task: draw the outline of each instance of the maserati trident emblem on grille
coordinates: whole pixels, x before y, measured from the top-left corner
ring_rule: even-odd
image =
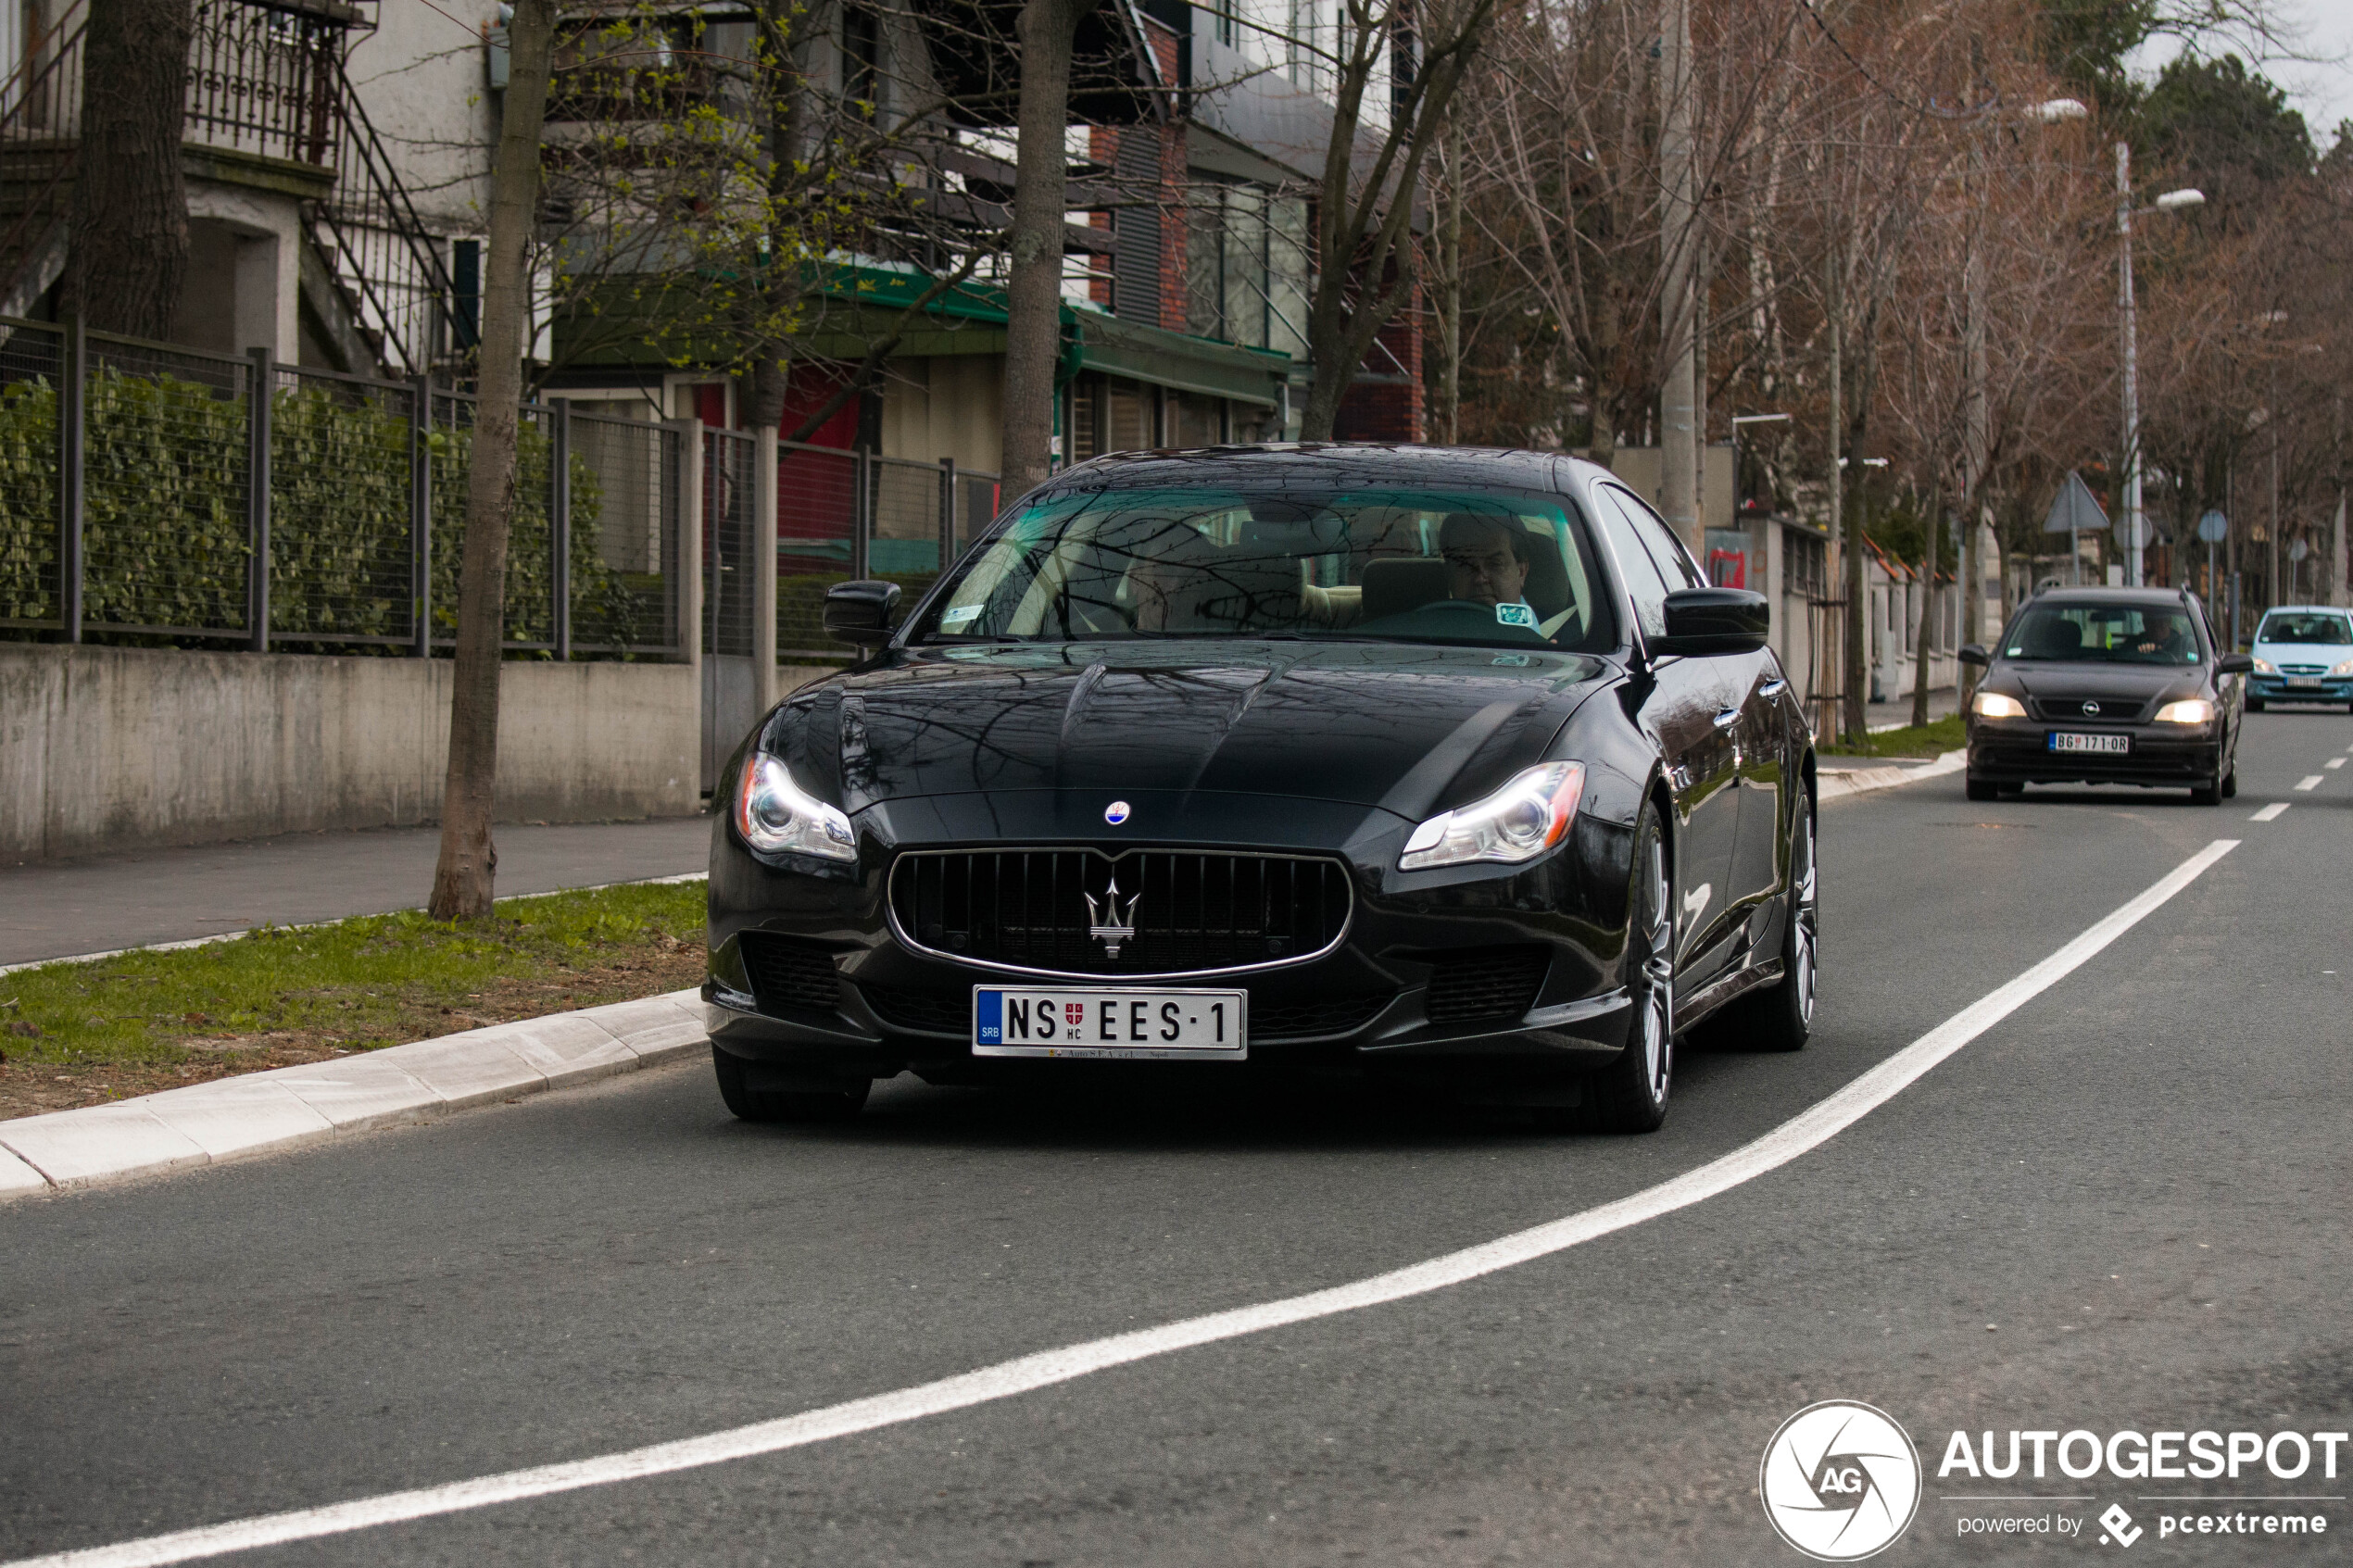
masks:
[[[2084,701],[2082,705],[2082,713],[2087,717],[2097,717],[2102,711],[2101,705],[2096,701]]]
[[[1096,897],[1090,894],[1083,894],[1088,911],[1088,935],[1104,942],[1106,958],[1115,960],[1123,944],[1134,939],[1134,913],[1141,893],[1130,896],[1123,911],[1114,875],[1109,885],[1102,906],[1099,907]]]

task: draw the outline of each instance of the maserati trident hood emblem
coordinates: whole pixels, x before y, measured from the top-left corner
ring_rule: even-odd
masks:
[[[1088,935],[1104,943],[1106,959],[1116,960],[1123,945],[1135,936],[1134,913],[1141,893],[1130,895],[1123,910],[1114,874],[1101,906],[1092,894],[1083,894],[1088,911]]]

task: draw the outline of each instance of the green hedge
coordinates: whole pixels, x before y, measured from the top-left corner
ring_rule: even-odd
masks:
[[[103,370],[85,387],[83,617],[90,621],[239,631],[246,625],[245,404],[195,383]],[[279,389],[271,401],[271,633],[292,641],[365,635],[405,637],[411,633],[409,425],[407,419],[316,384]],[[0,386],[0,619],[53,620],[59,616],[56,388],[43,381]],[[527,418],[519,430],[517,495],[507,567],[507,635],[513,641],[550,641],[549,435]],[[604,497],[596,470],[576,456],[572,459],[572,564],[574,640],[585,643],[629,642],[653,584],[632,585],[604,561],[598,546]],[[471,431],[437,429],[431,433],[434,619],[436,635],[454,634],[463,544]]]

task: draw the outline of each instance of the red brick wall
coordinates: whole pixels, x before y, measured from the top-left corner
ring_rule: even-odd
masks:
[[[1419,444],[1427,438],[1422,353],[1424,310],[1418,283],[1405,304],[1378,334],[1379,346],[1367,355],[1360,377],[1344,396],[1335,422],[1336,439]]]

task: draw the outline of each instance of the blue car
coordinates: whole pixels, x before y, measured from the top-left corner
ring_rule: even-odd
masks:
[[[2353,711],[2353,617],[2346,609],[2323,606],[2279,606],[2267,612],[2256,632],[2253,647],[2254,671],[2248,680],[2246,705],[2249,710],[2261,711],[2269,702],[2309,702],[2345,705]]]

